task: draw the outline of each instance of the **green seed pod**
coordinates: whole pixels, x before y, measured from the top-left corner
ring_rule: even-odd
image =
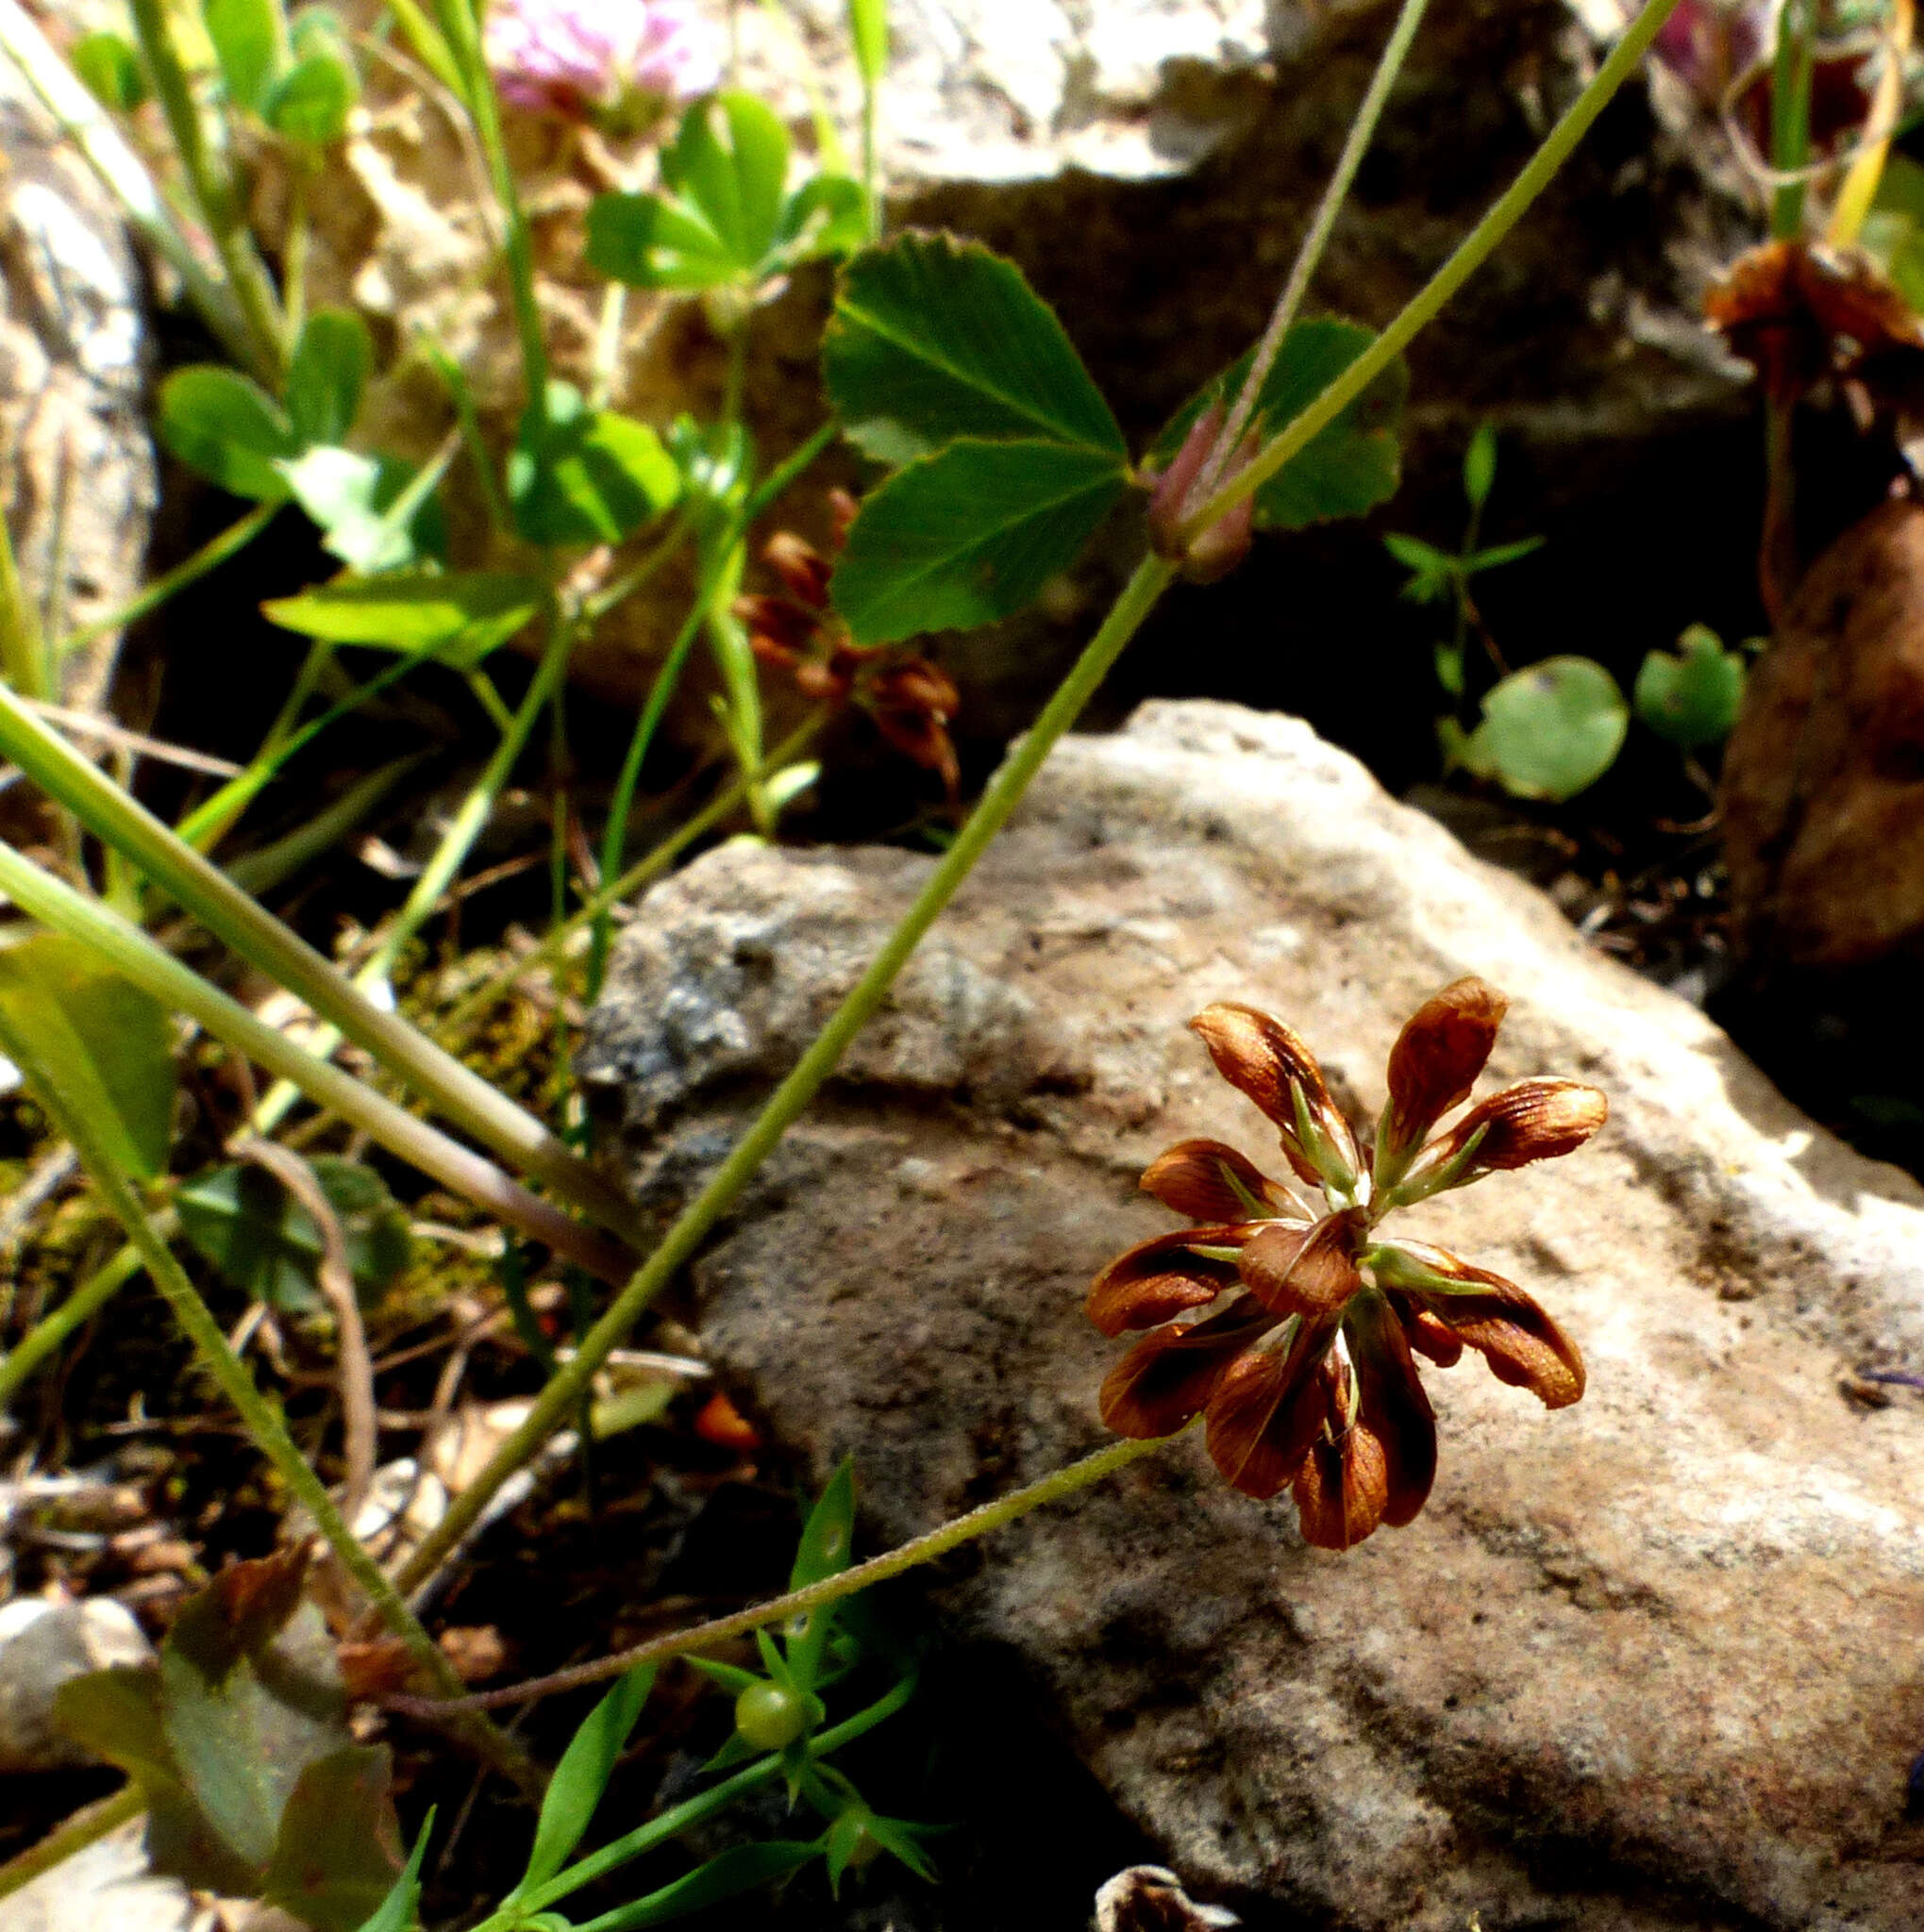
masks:
[[[810,1722],[809,1701],[797,1692],[772,1682],[762,1681],[750,1685],[740,1693],[735,1706],[735,1726],[745,1742],[761,1751],[779,1751],[805,1735]]]

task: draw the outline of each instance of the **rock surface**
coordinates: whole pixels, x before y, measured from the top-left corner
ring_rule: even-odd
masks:
[[[0,58],[0,495],[29,591],[58,610],[60,629],[70,630],[125,603],[140,586],[157,492],[155,458],[142,417],[148,352],[140,273],[111,199],[28,92],[11,62]],[[93,708],[104,697],[119,639],[111,632],[71,655],[62,667],[62,695],[70,705]],[[46,591],[58,560],[61,579],[52,600]]]
[[[1722,782],[1725,844],[1737,929],[1751,955],[1771,964],[1823,968],[1864,964],[1924,940],[1924,506],[1903,500],[1883,506],[1832,544],[1803,580],[1770,647],[1750,676],[1740,721],[1727,749]]]
[[[151,1874],[144,1846],[145,1820],[136,1819],[89,1846],[0,1903],[0,1932],[185,1932],[207,1920],[180,1881]]]
[[[1422,1209],[1436,1237],[1536,1291],[1588,1357],[1586,1399],[1551,1416],[1466,1361],[1427,1379],[1439,1412],[1442,1474],[1424,1515],[1339,1558],[1303,1546],[1288,1502],[1258,1506],[1221,1487],[1193,1441],[987,1541],[931,1588],[957,1639],[1016,1658],[1086,1761],[1197,1895],[1224,1900],[1258,1927],[1309,1923],[1379,1932],[1559,1924],[1597,1932],[1913,1930],[1924,1918],[1924,1826],[1903,1819],[1906,1768],[1923,1743],[1924,1404],[1854,1404],[1839,1379],[1865,1362],[1924,1364],[1924,1191],[1813,1130],[1698,1011],[1589,952],[1538,893],[1480,864],[1295,720],[1188,703],[1146,707],[1121,736],[1069,740],[815,1108],[783,1144],[692,1274],[707,1348],[816,1476],[854,1452],[871,1540],[890,1543],[1098,1446],[1094,1391],[1114,1353],[1080,1315],[1094,1269],[1170,1219],[1133,1191],[1136,1173],[1171,1141],[1208,1132],[1262,1154],[1268,1136],[1183,1026],[1211,999],[1245,997],[1288,1017],[1367,1112],[1399,1018],[1442,981],[1476,970],[1515,997],[1491,1074],[1574,1074],[1609,1090],[1614,1121],[1584,1154]],[[583,1062],[624,1127],[639,1197],[665,1214],[686,1197],[870,953],[928,862],[894,850],[791,852],[726,848],[653,891],[625,940]]]
[[[115,1600],[100,1597],[59,1605],[31,1597],[0,1605],[0,1773],[27,1773],[93,1763],[93,1757],[62,1733],[54,1723],[54,1702],[60,1686],[78,1675],[122,1664],[151,1662],[154,1651],[130,1611]]]

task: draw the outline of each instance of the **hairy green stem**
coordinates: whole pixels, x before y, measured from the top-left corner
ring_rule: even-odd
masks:
[[[277,1407],[263,1397],[100,1137],[85,1105],[66,1089],[59,1070],[42,1061],[0,1008],[0,1047],[14,1063],[59,1131],[70,1141],[100,1197],[123,1225],[179,1327],[292,1495],[309,1515],[334,1556],[430,1681],[458,1695],[461,1685],[448,1660],[340,1514],[326,1488],[294,1445]],[[485,1714],[456,1710],[454,1731],[483,1757],[526,1789],[540,1790],[541,1776],[520,1749]]]
[[[1184,518],[1180,537],[1192,540],[1257,491],[1382,374],[1490,256],[1549,182],[1640,59],[1681,0],[1648,0],[1646,7],[1512,184],[1439,270],[1358,358],[1313,403],[1266,444],[1252,463],[1219,487],[1200,507]]]
[[[491,1162],[467,1149],[343,1070],[310,1054],[168,953],[140,927],[34,865],[0,841],[0,890],[29,916],[91,946],[119,973],[170,1008],[185,1012],[221,1041],[280,1077],[291,1079],[313,1099],[443,1184],[611,1282],[627,1280],[633,1259],[627,1252],[515,1183]]]
[[[146,1803],[138,1784],[131,1783],[75,1813],[47,1836],[0,1867],[0,1899],[6,1898],[121,1826],[143,1814]]]
[[[772,752],[752,776],[740,776],[620,876],[596,891],[573,914],[551,928],[535,946],[466,994],[435,1025],[436,1036],[451,1052],[460,1046],[479,1018],[510,993],[517,982],[528,974],[560,958],[572,938],[668,869],[680,853],[720,824],[742,804],[750,783],[761,784],[795,761],[822,728],[820,718],[809,720]]]
[[[1189,493],[1201,503],[1215,486],[1247,427],[1266,380],[1312,280],[1425,12],[1429,0],[1405,0],[1365,93],[1350,125],[1337,165],[1328,183],[1253,358],[1247,376],[1203,470]]]
[[[182,561],[150,581],[139,593],[125,604],[67,632],[61,640],[61,654],[71,653],[103,635],[125,628],[156,610],[180,591],[243,550],[267,525],[283,506],[277,503],[261,503]]]
[[[302,999],[461,1129],[522,1172],[542,1179],[554,1193],[634,1245],[644,1245],[640,1218],[623,1193],[537,1120],[410,1024],[356,988],[326,959],[40,722],[9,693],[0,690],[0,753],[8,757],[102,841],[122,852],[146,877],[245,959]],[[300,1083],[314,1093],[310,1075]]]
[[[455,1549],[498,1489],[573,1410],[611,1350],[620,1344],[651,1301],[687,1261],[836,1067],[849,1043],[881,1004],[895,978],[1014,809],[1056,742],[1072,724],[1174,576],[1175,565],[1158,557],[1140,562],[1108,616],[1028,733],[1010,754],[892,936],[696,1199],[683,1211],[644,1264],[580,1341],[576,1356],[544,1388],[523,1423],[498,1449],[409,1561],[401,1587],[413,1590]]]
[[[1103,1479],[1165,1445],[1172,1438],[1122,1440],[1022,1488],[967,1512],[880,1556],[825,1579],[743,1610],[656,1639],[577,1667],[464,1699],[466,1706],[490,1709],[590,1686],[622,1674],[641,1665],[703,1650],[761,1628],[803,1616],[940,1557]],[[402,1708],[426,1710],[432,1707],[428,1700],[409,1700]]]

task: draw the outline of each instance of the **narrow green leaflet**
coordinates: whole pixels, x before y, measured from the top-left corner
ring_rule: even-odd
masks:
[[[593,1922],[597,1932],[637,1932],[684,1917],[727,1899],[789,1876],[822,1853],[822,1841],[771,1840],[736,1846],[708,1860],[684,1877],[627,1907],[609,1911]]]
[[[1262,525],[1293,530],[1332,519],[1363,515],[1394,494],[1400,477],[1400,450],[1397,430],[1408,388],[1408,367],[1399,358],[1256,493],[1256,521]],[[1375,339],[1370,329],[1331,317],[1298,322],[1289,329],[1259,399],[1256,425],[1264,437],[1278,433],[1323,392]],[[1204,408],[1224,394],[1234,397],[1247,373],[1252,358],[1246,353],[1193,398],[1158,438],[1152,454],[1163,463],[1173,458],[1188,429]]]
[[[319,1227],[276,1178],[255,1164],[233,1164],[211,1170],[179,1189],[175,1200],[186,1237],[232,1287],[281,1309],[304,1312],[326,1306],[315,1282],[326,1247]],[[406,1215],[372,1168],[335,1157],[316,1157],[311,1163],[316,1180],[341,1224],[357,1289],[363,1295],[376,1295],[411,1262],[412,1243]]]
[[[414,1932],[418,1920],[420,1890],[420,1873],[431,1836],[436,1811],[431,1806],[416,1837],[405,1868],[374,1913],[363,1921],[357,1932]]]
[[[1746,676],[1742,657],[1725,650],[1718,636],[1703,625],[1695,625],[1682,633],[1675,655],[1652,651],[1646,656],[1635,683],[1633,697],[1637,716],[1648,727],[1685,751],[1721,742],[1733,727],[1742,704]]]
[[[849,21],[858,71],[864,88],[874,91],[885,75],[888,57],[888,35],[885,0],[849,0]]]
[[[209,39],[212,43],[227,97],[239,106],[257,112],[262,107],[280,62],[279,24],[275,0],[204,0],[202,14]]]
[[[1057,319],[1010,262],[982,246],[940,234],[911,233],[856,256],[845,268],[823,349],[824,375],[830,399],[847,435],[868,455],[883,462],[902,463],[960,438],[1039,441],[1106,455],[1119,467],[1128,454],[1122,431]]]
[[[125,1170],[146,1180],[156,1178],[166,1168],[176,1084],[171,1024],[164,1010],[149,995],[104,967],[96,952],[75,940],[49,932],[0,948],[0,1001],[10,1031],[20,1035],[23,1052],[31,1051],[78,1110],[92,1120]]]
[[[1478,425],[1465,451],[1463,469],[1463,481],[1465,497],[1474,508],[1481,509],[1486,502],[1494,484],[1497,458],[1497,438],[1494,424],[1486,417]]]
[[[278,135],[305,145],[323,146],[340,141],[345,133],[348,116],[359,97],[360,86],[354,68],[343,53],[328,50],[311,53],[300,59],[276,83],[264,105],[264,118]]]
[[[433,656],[459,668],[472,668],[544,610],[547,590],[537,578],[507,573],[440,573],[421,572],[365,578],[343,577],[288,598],[268,601],[261,609],[274,623],[310,638]]]
[[[1459,749],[1464,763],[1478,775],[1496,778],[1514,795],[1563,802],[1581,791],[1606,772],[1621,748],[1628,727],[1629,709],[1613,676],[1594,659],[1560,655],[1510,675],[1484,695],[1482,721]]]
[[[517,1890],[526,1894],[558,1874],[587,1829],[651,1690],[655,1674],[654,1665],[644,1665],[622,1676],[598,1703],[572,1739],[551,1780],[543,1804],[527,1865]]]
[[[860,644],[882,643],[934,630],[974,627],[1009,615],[1031,602],[1051,576],[1068,566],[1126,486],[1122,458],[1108,451],[1040,441],[991,442],[965,439],[906,466],[864,500],[831,583],[831,596]]]
[[[772,271],[778,242],[791,241],[810,213],[810,205],[794,213],[783,198],[789,161],[789,137],[779,118],[761,101],[745,92],[726,92],[694,103],[685,114],[675,141],[661,153],[661,165],[667,194],[614,193],[598,196],[588,213],[587,259],[600,272],[632,286],[694,291],[736,283],[753,285]]]
[[[287,415],[293,434],[303,445],[343,443],[353,426],[373,361],[372,341],[366,323],[352,311],[324,308],[311,313],[303,326],[290,363],[285,398]]]
[[[612,411],[592,411],[573,386],[556,381],[548,386],[546,412],[538,422],[530,412],[508,464],[508,487],[519,535],[527,542],[546,546],[617,542],[674,504],[682,487],[678,469],[652,427]]]
[[[115,112],[131,113],[144,102],[150,91],[138,50],[124,36],[107,29],[86,35],[75,43],[69,58],[75,74],[99,102]]]
[[[800,1538],[788,1586],[790,1591],[802,1589],[845,1571],[852,1560],[855,1500],[853,1458],[844,1459],[809,1515]],[[819,1677],[823,1657],[833,1625],[835,1606],[828,1606],[793,1621],[785,1632],[786,1661],[792,1680],[804,1691],[812,1690]]]
[[[182,463],[233,494],[261,502],[281,502],[290,496],[290,487],[276,464],[299,455],[299,444],[280,407],[249,378],[215,365],[195,365],[176,372],[162,384],[156,427],[162,442]]]

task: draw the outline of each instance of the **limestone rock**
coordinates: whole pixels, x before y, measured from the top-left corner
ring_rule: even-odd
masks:
[[[0,493],[29,593],[57,609],[61,629],[70,630],[125,603],[139,589],[157,493],[154,453],[142,420],[148,350],[140,273],[112,201],[30,94],[10,62],[0,58],[0,153],[6,164],[0,202]],[[70,656],[62,667],[61,694],[72,706],[98,707],[111,674],[118,637],[110,633]],[[49,599],[47,580],[58,565],[61,579]]]
[[[1531,1286],[1585,1352],[1589,1393],[1554,1415],[1465,1362],[1427,1378],[1439,1412],[1442,1473],[1426,1512],[1340,1557],[1305,1548],[1287,1501],[1259,1506],[1223,1488],[1192,1440],[981,1544],[930,1591],[957,1641],[1014,1656],[1076,1748],[1192,1890],[1263,1926],[1308,1923],[1376,1932],[1556,1924],[1598,1931],[1906,1932],[1924,1920],[1924,1828],[1903,1818],[1906,1769],[1924,1742],[1917,1647],[1924,1573],[1924,1405],[1854,1406],[1838,1384],[1857,1365],[1924,1363],[1924,1190],[1815,1130],[1696,1009],[1590,952],[1538,892],[1481,864],[1296,721],[1200,703],[1147,706],[1120,736],[1068,740],[922,953],[892,1010],[761,1174],[691,1274],[707,1352],[816,1477],[856,1455],[868,1540],[889,1544],[1097,1447],[1095,1388],[1115,1354],[1080,1314],[1088,1277],[1113,1253],[1170,1223],[1133,1185],[1162,1147],[1203,1132],[1263,1152],[1269,1137],[1183,1025],[1209,1000],[1241,997],[1288,1016],[1363,1110],[1380,1105],[1382,1058],[1403,1015],[1439,983],[1476,970],[1514,996],[1490,1077],[1560,1072],[1606,1088],[1613,1122],[1581,1156],[1450,1195],[1420,1211],[1438,1240]],[[872,952],[929,863],[901,852],[738,849],[714,853],[644,899],[592,1028],[583,1069],[620,1117],[639,1198],[669,1213],[720,1159],[759,1095]]]
[[[1765,962],[1832,968],[1871,961],[1924,939],[1924,506],[1901,500],[1882,507],[1837,541],[1811,570],[1791,603],[1776,639],[1750,676],[1740,721],[1727,749],[1723,776],[1724,834],[1736,924],[1748,950]]]
[[[185,1886],[176,1879],[155,1876],[149,1870],[144,1845],[145,1821],[138,1818],[80,1851],[0,1903],[0,1932],[186,1932],[204,1920]]]

